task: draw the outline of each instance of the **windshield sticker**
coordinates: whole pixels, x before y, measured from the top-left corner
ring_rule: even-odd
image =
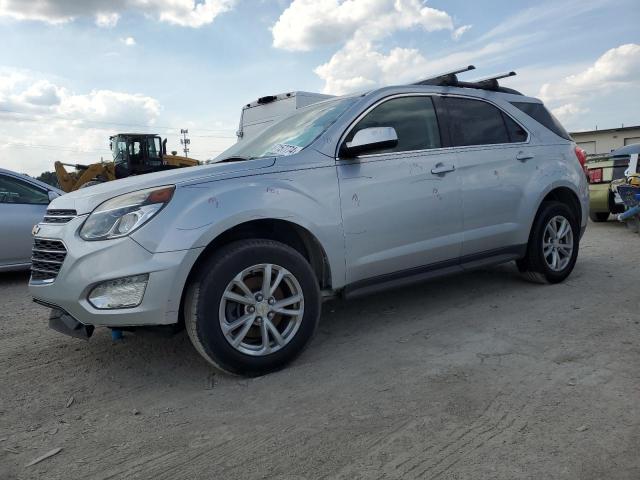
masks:
[[[287,144],[283,144],[279,143],[274,145],[269,149],[267,153],[270,154],[286,156],[296,154],[303,148],[298,146]]]

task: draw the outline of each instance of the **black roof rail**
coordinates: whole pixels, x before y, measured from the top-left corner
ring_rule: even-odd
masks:
[[[511,77],[516,75],[516,71],[507,72],[486,77],[469,82],[458,82],[458,87],[469,88],[473,88],[493,91],[518,95],[522,95],[522,93],[514,89],[501,86],[498,82],[499,79]]]
[[[473,81],[459,81],[456,74],[476,69],[474,65],[469,66],[433,77],[411,84],[414,85],[423,85],[444,86],[468,88],[480,89],[512,94],[519,95],[523,95],[519,91],[499,85],[498,81],[499,79],[511,77],[516,75],[516,71],[511,71],[486,77]]]
[[[432,77],[414,83],[411,85],[423,85],[446,86],[456,86],[458,83],[457,74],[476,69],[475,65],[468,65],[468,66]]]
[[[497,74],[472,81],[471,83],[475,83],[485,85],[492,88],[499,88],[498,80],[501,79],[511,77],[516,75],[515,71],[508,72]]]

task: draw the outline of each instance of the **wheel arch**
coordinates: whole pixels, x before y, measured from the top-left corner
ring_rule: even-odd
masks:
[[[564,186],[560,186],[554,188],[545,195],[539,204],[536,213],[537,216],[543,203],[547,201],[558,201],[566,205],[576,213],[576,217],[579,223],[581,223],[583,214],[582,207],[578,196],[571,188]]]
[[[557,201],[566,205],[576,213],[576,217],[579,224],[579,228],[583,227],[584,221],[589,208],[585,212],[582,204],[581,204],[579,195],[574,189],[569,186],[562,184],[558,185],[556,184],[541,194],[536,204],[532,205],[535,209],[528,210],[535,214],[528,213],[528,227],[526,241],[528,243],[530,239],[535,221],[539,214],[544,203],[550,201]]]
[[[332,289],[332,281],[330,263],[323,247],[320,242],[310,231],[296,223],[286,220],[285,219],[257,219],[243,222],[231,227],[217,235],[204,249],[193,264],[183,287],[180,312],[182,312],[185,293],[207,258],[222,246],[238,240],[253,239],[265,239],[277,241],[289,246],[300,253],[310,264],[315,274],[321,289]]]

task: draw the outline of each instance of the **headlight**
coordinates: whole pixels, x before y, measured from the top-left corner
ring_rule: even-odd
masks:
[[[171,199],[176,186],[169,186],[142,190],[115,197],[102,203],[92,212],[84,223],[80,231],[80,236],[85,240],[102,240],[122,237],[130,234],[149,220],[159,212]]]

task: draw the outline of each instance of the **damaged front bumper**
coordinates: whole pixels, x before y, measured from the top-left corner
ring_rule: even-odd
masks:
[[[38,300],[34,298],[34,302],[47,307],[51,308],[49,319],[49,327],[54,330],[60,333],[76,338],[87,340],[92,336],[95,327],[91,325],[86,325],[81,323],[65,311],[57,307]]]

